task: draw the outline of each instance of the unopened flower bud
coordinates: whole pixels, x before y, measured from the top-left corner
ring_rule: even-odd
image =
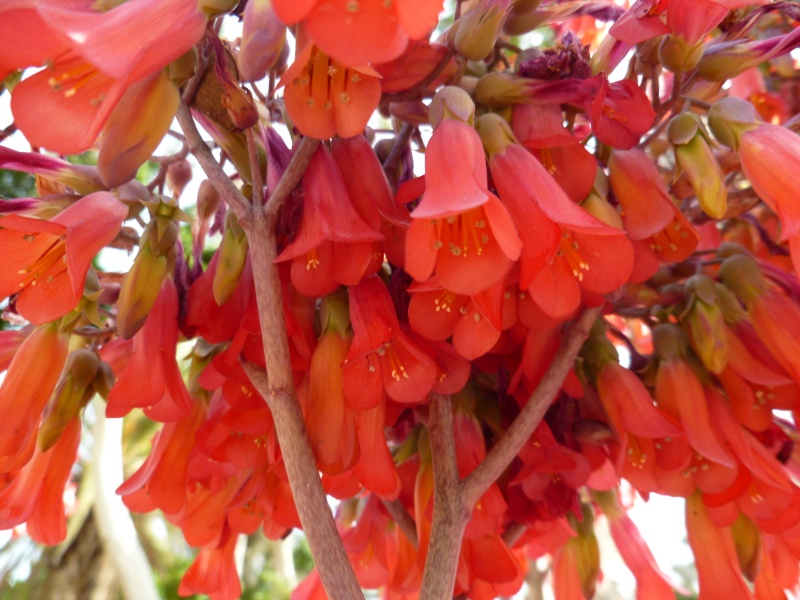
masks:
[[[524,103],[530,96],[526,79],[504,73],[492,72],[482,77],[478,80],[475,90],[475,96],[478,102],[490,108],[502,108]]]
[[[427,124],[429,117],[429,110],[427,106],[420,101],[409,101],[405,102],[394,102],[389,104],[389,114],[393,117],[410,124],[415,125]]]
[[[273,9],[271,0],[249,0],[245,7],[243,15],[243,30],[237,62],[241,81],[257,81],[263,79],[267,73],[278,61],[285,45],[286,27],[278,18]]]
[[[129,340],[143,325],[159,294],[164,279],[173,272],[178,253],[178,245],[180,233],[177,223],[165,215],[174,213],[185,214],[178,208],[162,202],[149,207],[153,217],[142,233],[139,252],[130,270],[123,281],[118,302],[117,328],[121,337]]]
[[[713,373],[718,374],[722,372],[727,364],[729,350],[722,310],[717,303],[716,282],[706,275],[696,275],[689,278],[685,285],[686,292],[692,297],[693,301],[687,317],[689,328],[689,341],[707,369]]]
[[[341,289],[323,298],[320,309],[320,333],[323,333],[331,329],[343,335],[347,333],[351,323],[348,295],[347,290]]]
[[[665,68],[674,73],[685,73],[695,68],[699,62],[703,55],[704,45],[702,42],[694,45],[688,43],[681,35],[671,34],[664,37],[659,47],[658,54],[660,62]]]
[[[230,12],[239,4],[239,0],[199,0],[199,9],[212,19]]]
[[[66,363],[63,376],[56,388],[40,427],[38,437],[38,444],[42,451],[46,451],[56,443],[67,426],[91,398],[94,394],[94,389],[90,386],[98,371],[100,360],[94,352],[84,349],[79,349],[72,353]]]
[[[739,137],[745,132],[756,127],[758,120],[757,111],[751,103],[741,99],[732,97],[726,97],[713,105],[708,112],[708,124],[716,139],[721,143],[735,150],[739,149]]]
[[[538,28],[547,22],[548,14],[544,11],[537,10],[542,0],[514,0],[514,6],[503,26],[503,32],[511,36],[519,36]]]
[[[170,79],[176,83],[179,87],[184,85],[194,74],[196,70],[198,62],[198,55],[196,47],[192,47],[189,51],[168,65],[167,72]]]
[[[105,124],[102,134],[98,159],[98,168],[104,184],[109,188],[117,187],[135,177],[139,168],[154,152],[169,128],[180,102],[180,96],[177,87],[163,69],[130,86]]]
[[[720,219],[725,215],[727,208],[727,188],[722,170],[708,143],[708,137],[702,124],[697,116],[690,113],[681,113],[670,121],[667,130],[667,136],[674,145],[678,165],[689,181],[703,211],[712,218]]]
[[[247,259],[248,245],[246,234],[239,224],[235,215],[230,210],[226,215],[225,225],[220,246],[217,251],[219,255],[213,282],[213,293],[216,303],[220,306],[224,305],[232,296],[237,287]]]
[[[760,566],[762,550],[762,544],[760,531],[753,521],[740,512],[738,517],[731,527],[731,533],[742,573],[749,581],[754,582],[757,578]]]
[[[436,93],[431,103],[429,110],[429,117],[431,126],[435,129],[443,119],[451,119],[464,122],[470,125],[474,125],[475,105],[472,99],[467,92],[457,87],[451,86],[447,86]]]
[[[121,288],[118,304],[117,327],[120,336],[125,339],[129,339],[140,329],[153,306],[159,293],[162,282],[167,275],[167,256],[154,255],[148,243],[141,248],[130,270],[126,275]]]
[[[459,19],[458,26],[453,44],[456,51],[463,56],[474,61],[480,61],[484,59],[492,52],[500,31],[509,11],[509,0],[482,0],[475,8]]]
[[[682,331],[679,326],[670,323],[666,323],[654,327],[652,335],[654,348],[658,356],[663,360],[667,361],[681,357],[685,354],[685,339]]]
[[[758,52],[754,50],[748,50],[743,43],[730,42],[725,44],[717,44],[706,48],[704,53],[697,65],[697,73],[703,79],[708,81],[723,82],[732,78],[758,63]]]
[[[486,153],[491,156],[497,153],[502,153],[509,145],[518,143],[508,122],[497,114],[491,113],[486,113],[477,119],[475,127],[480,137]]]
[[[179,197],[185,187],[190,181],[192,177],[192,169],[190,163],[185,159],[170,164],[167,170],[166,181],[167,185],[171,191],[172,196]]]
[[[766,290],[766,285],[757,262],[749,256],[744,254],[734,254],[723,261],[719,270],[719,276],[723,284],[729,289],[741,300],[747,304]]]
[[[661,61],[659,57],[659,51],[662,41],[662,37],[657,37],[638,43],[635,48],[635,54],[638,61],[647,66],[657,66],[661,64]]]
[[[701,125],[697,116],[691,113],[683,112],[672,118],[668,124],[666,132],[670,143],[677,145],[688,143],[697,133]]]
[[[210,180],[202,180],[198,190],[197,203],[197,218],[200,220],[208,220],[214,217],[221,203],[221,196]]]

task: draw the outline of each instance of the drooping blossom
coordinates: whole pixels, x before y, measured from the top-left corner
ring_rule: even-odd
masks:
[[[380,279],[373,276],[350,288],[350,312],[354,334],[353,341],[344,364],[344,392],[350,405],[359,408],[370,408],[378,405],[386,394],[395,401],[414,404],[424,402],[436,379],[437,369],[434,360],[427,351],[403,332],[396,315],[387,289]]]
[[[380,100],[381,88],[377,73],[370,67],[365,65],[350,67],[340,64],[312,45],[308,45],[297,56],[295,61],[282,77],[281,84],[285,85],[284,97],[287,111],[295,126],[305,135],[320,139],[327,139],[336,135],[346,138],[361,134]]]
[[[336,475],[352,468],[359,459],[360,450],[356,430],[355,411],[345,399],[342,364],[347,356],[351,341],[344,335],[330,326],[321,336],[313,353],[309,375],[307,410],[305,412],[306,425],[318,467],[324,473]]]
[[[0,297],[6,297],[19,292],[16,303],[17,311],[33,323],[40,324],[61,317],[75,308],[83,295],[86,274],[96,254],[115,237],[128,213],[128,208],[109,192],[96,192],[84,197],[48,221],[13,215],[0,218]]]
[[[608,521],[611,535],[624,561],[636,578],[636,596],[638,600],[670,600],[674,598],[676,591],[665,574],[660,570],[650,549],[635,524],[619,501],[616,491],[593,493],[593,499],[597,501]]]
[[[714,525],[703,502],[702,497],[698,494],[686,500],[686,524],[688,541],[694,555],[698,573],[701,600],[710,600],[721,598],[748,600],[754,597],[743,580],[732,536],[728,528],[719,528]]]
[[[0,475],[0,528],[8,529],[27,522],[27,532],[37,543],[54,545],[63,541],[67,534],[64,501],[64,489],[70,475],[77,453],[81,430],[80,419],[74,418],[54,446],[45,452],[37,447],[30,461],[11,477],[7,474]]]
[[[655,113],[647,96],[635,82],[627,79],[610,83],[606,74],[602,73],[584,81],[580,89],[585,96],[584,106],[592,125],[592,131],[598,140],[614,148],[629,149],[639,142],[640,137],[650,129],[655,117]]]
[[[238,537],[228,529],[223,542],[201,548],[193,563],[182,577],[179,589],[180,596],[186,596],[198,593],[207,594],[211,600],[234,600],[241,596],[241,585],[237,571],[234,554]]]
[[[687,259],[697,247],[700,235],[674,203],[657,168],[642,150],[635,148],[630,150],[614,150],[609,161],[609,180],[614,196],[622,208],[622,218],[637,255],[637,262],[649,262],[648,266],[637,265],[637,281],[641,281],[652,275],[658,267],[657,261],[680,262]]]
[[[520,288],[529,290],[539,307],[552,318],[563,319],[580,305],[582,293],[606,294],[620,287],[629,277],[633,262],[633,251],[623,232],[602,222],[575,204],[540,163],[520,145],[507,141],[490,148],[489,166],[500,196],[510,212],[524,242],[520,264]]]
[[[426,281],[435,271],[441,284],[447,289],[460,294],[471,295],[486,289],[503,277],[520,254],[521,243],[514,225],[505,206],[487,188],[486,164],[480,139],[474,128],[463,122],[446,119],[436,128],[426,151],[425,191],[419,204],[412,213],[412,221],[406,239],[406,271],[419,282]]]
[[[564,128],[561,108],[556,105],[545,105],[541,106],[529,104],[516,106],[513,111],[512,126],[515,136],[543,165],[572,200],[580,202],[586,198],[594,184],[597,166],[594,156],[582,145],[577,137]]]
[[[350,66],[386,62],[399,56],[405,49],[410,39],[420,39],[428,35],[436,25],[439,12],[442,8],[442,0],[398,0],[388,3],[381,0],[361,0],[357,2],[348,2],[344,0],[274,0],[273,5],[276,14],[288,25],[303,21],[309,36],[321,50],[343,64]]]
[[[175,421],[188,415],[191,410],[192,402],[178,366],[176,358],[176,348],[178,337],[178,303],[177,292],[173,280],[167,276],[162,285],[161,289],[143,327],[136,333],[130,361],[109,394],[106,414],[110,417],[120,417],[126,415],[134,408],[142,408],[149,418],[163,422]],[[141,377],[146,372],[149,376]]]
[[[800,269],[800,201],[794,176],[800,168],[800,136],[784,127],[763,123],[743,133],[739,139],[739,153],[743,171],[756,193],[771,209],[777,213],[781,223],[781,240],[787,240],[795,269]]]
[[[138,81],[154,73],[182,55],[200,38],[205,28],[206,18],[195,0],[136,0],[120,4],[105,12],[100,12],[83,3],[63,3],[23,0],[4,7],[0,24],[0,77],[5,77],[12,69],[45,65],[45,69],[24,80],[15,88],[11,105],[16,124],[32,144],[65,154],[77,154],[90,147],[123,95]]]
[[[381,86],[383,94],[391,94],[405,91],[413,88],[423,82],[439,65],[448,55],[448,49],[444,44],[420,40],[411,42],[402,54],[392,61],[376,65],[375,69],[381,76]],[[455,58],[451,58],[444,69],[427,88],[431,90],[435,90],[455,75],[457,66]]]
[[[331,154],[341,173],[349,195],[357,212],[371,228],[378,230],[385,237],[382,241],[383,250],[387,260],[392,264],[402,267],[405,259],[405,234],[410,222],[409,212],[405,207],[396,203],[386,174],[375,152],[366,137],[360,135],[348,138],[335,137],[331,143]]]
[[[409,323],[412,329],[427,339],[435,341],[443,341],[451,337],[454,348],[463,356],[470,360],[474,359],[490,350],[498,340],[504,324],[503,313],[505,287],[503,279],[487,289],[471,297],[456,294],[440,287],[433,276],[427,283],[411,285],[411,300],[409,306]]]
[[[67,357],[67,337],[50,324],[36,329],[22,342],[13,358],[0,388],[0,409],[4,417],[0,422],[0,472],[7,472],[19,468],[30,460],[33,454],[40,420],[46,404],[55,388]]]
[[[304,206],[302,219],[296,238],[276,257],[276,263],[291,260],[291,284],[300,292],[308,296],[323,296],[333,291],[340,285],[354,285],[364,277],[376,272],[382,263],[383,254],[377,251],[376,242],[382,239],[382,235],[365,223],[352,203],[338,167],[327,149],[320,145],[313,157],[303,178]]]

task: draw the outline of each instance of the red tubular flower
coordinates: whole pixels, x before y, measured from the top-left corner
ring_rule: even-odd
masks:
[[[61,317],[75,308],[83,294],[85,278],[94,256],[116,236],[128,212],[126,207],[108,192],[95,192],[84,197],[49,221],[39,220],[10,214],[0,220],[0,297],[4,298],[19,292],[16,304],[17,311],[32,323],[40,324]]]
[[[627,79],[609,84],[606,73],[602,73],[583,82],[582,90],[586,97],[584,105],[592,124],[592,131],[598,140],[614,148],[629,149],[638,143],[641,136],[649,130],[653,123],[655,114],[648,98],[635,82]]]
[[[512,125],[514,133],[521,142],[543,165],[572,200],[579,202],[583,201],[592,189],[595,180],[597,165],[595,158],[580,142],[581,141],[563,126],[563,115],[560,106],[554,104],[540,105],[526,104],[513,107]]]
[[[719,439],[716,428],[711,421],[703,387],[697,376],[686,362],[678,358],[662,361],[657,372],[655,392],[657,404],[669,414],[679,420],[692,447],[705,457],[721,465],[734,468],[737,464],[725,444]]]
[[[666,575],[659,568],[650,550],[635,524],[624,510],[620,509],[617,513],[607,513],[610,533],[625,563],[631,571],[636,579],[637,589],[637,598],[652,600],[671,600],[675,598],[676,592]]]
[[[31,461],[22,468],[0,492],[0,529],[8,529],[26,522],[29,535],[38,543],[52,545],[60,543],[66,536],[66,522],[63,498],[65,485],[68,480],[75,460],[80,439],[81,425],[80,420],[76,418],[68,425],[55,445],[45,452],[37,448]]]
[[[504,280],[500,281],[484,291],[471,297],[458,295],[437,285],[434,277],[427,283],[412,285],[409,289],[411,296],[408,312],[410,327],[425,338],[434,341],[444,341],[452,336],[453,346],[461,355],[470,360],[474,359],[488,352],[498,340],[503,326],[503,298],[505,290]]]
[[[670,29],[664,22],[663,15],[668,5],[668,0],[637,0],[625,14],[613,24],[608,33],[617,39],[632,45],[663,35],[670,33]]]
[[[179,421],[166,424],[154,437],[152,451],[140,468],[116,490],[130,510],[137,512],[149,512],[157,508],[168,514],[177,514],[185,508],[188,483],[188,464],[190,455],[195,446],[195,436],[206,414],[204,403],[196,402],[190,416]]]
[[[406,47],[409,39],[420,39],[427,36],[436,25],[439,13],[442,8],[442,0],[399,0],[389,3],[379,0],[362,0],[355,4],[344,0],[275,0],[273,4],[276,14],[288,25],[304,20],[309,35],[322,50],[343,64],[352,66],[361,64],[386,62],[402,54]]]
[[[401,329],[387,289],[379,278],[371,277],[349,289],[351,318],[354,334],[353,342],[344,364],[344,393],[351,406],[358,408],[370,408],[379,405],[385,392],[392,400],[404,403],[419,403],[424,401],[434,384],[438,369],[429,354],[407,336]]]
[[[599,371],[596,383],[598,394],[609,417],[620,435],[630,432],[635,435],[651,438],[658,438],[681,435],[683,431],[664,415],[660,409],[653,404],[653,400],[643,383],[632,371],[615,362],[609,361]]]
[[[68,347],[67,336],[62,335],[53,325],[35,329],[20,346],[13,358],[0,388],[0,413],[3,417],[0,421],[0,472],[8,472],[19,468],[29,461],[34,451],[39,424],[45,406],[55,388],[67,356]]]
[[[234,553],[238,536],[232,533],[228,527],[223,540],[217,545],[202,548],[192,564],[182,578],[178,592],[182,596],[188,596],[194,594],[207,594],[211,600],[234,600],[241,596],[241,586],[234,558]]]
[[[43,178],[64,185],[80,194],[89,194],[103,189],[104,187],[96,167],[85,165],[75,165],[63,160],[44,154],[32,152],[20,152],[4,147],[0,147],[0,168],[29,173],[38,175]]]
[[[748,307],[752,322],[759,337],[777,362],[792,378],[796,384],[800,385],[800,327],[800,308],[791,300],[776,290],[771,290],[756,296],[749,302]]]
[[[359,480],[365,488],[382,498],[393,501],[399,494],[401,490],[401,482],[391,454],[387,445],[384,429],[385,407],[381,404],[373,408],[356,411],[356,428],[361,454],[355,470]]]
[[[504,277],[520,254],[522,244],[506,207],[487,188],[486,164],[480,139],[474,129],[465,123],[452,120],[444,120],[436,128],[426,151],[425,192],[418,206],[412,213],[412,221],[406,239],[406,270],[416,281],[425,281],[435,272],[444,288],[460,294],[473,295],[486,289]]]
[[[380,64],[376,66],[376,71],[382,76],[381,85],[383,94],[393,94],[411,89],[423,82],[438,66],[447,57],[448,49],[445,44],[428,42],[424,40],[409,43],[402,55],[390,62]],[[447,65],[431,84],[427,88],[434,91],[455,75],[458,67],[455,58],[450,59]]]
[[[11,104],[16,124],[32,144],[65,154],[79,154],[93,143],[118,102],[134,83],[159,70],[185,53],[203,34],[207,20],[195,0],[137,0],[121,4],[104,13],[90,9],[88,3],[63,3],[23,0],[3,9],[0,27],[0,79],[16,68],[45,65],[45,69],[22,81],[15,89]]]
[[[301,293],[308,296],[323,296],[333,291],[340,285],[355,285],[364,277],[376,272],[382,264],[383,254],[376,251],[374,243],[384,237],[365,223],[353,206],[337,165],[326,148],[320,145],[311,161],[303,179],[304,205],[303,216],[297,236],[276,258],[276,262],[292,260],[291,271],[292,285]]]
[[[175,421],[187,416],[191,410],[192,402],[176,361],[176,348],[178,337],[178,300],[175,285],[171,278],[166,278],[156,301],[143,327],[135,336],[133,352],[130,361],[109,394],[106,415],[111,418],[124,416],[134,408],[143,408],[146,415],[151,419],[163,422]]]
[[[380,101],[381,89],[377,73],[369,66],[346,67],[336,62],[312,45],[308,45],[303,51],[299,52],[295,61],[284,74],[279,85],[285,85],[284,97],[287,111],[293,122],[304,135],[320,139],[327,139],[337,135],[346,138],[361,134]]]
[[[800,168],[800,136],[784,127],[768,124],[760,124],[756,127],[742,134],[739,141],[739,152],[743,171],[758,195],[770,208],[778,214],[781,224],[781,239],[788,241],[795,270],[800,270],[800,204],[797,193],[796,174]]]
[[[667,25],[673,33],[679,35],[690,45],[694,45],[702,41],[705,36],[721,23],[730,12],[746,6],[761,4],[766,4],[769,0],[670,0],[666,6]]]
[[[355,411],[346,400],[341,366],[348,354],[349,340],[330,327],[320,338],[313,354],[309,376],[308,408],[305,412],[306,427],[319,469],[325,473],[335,475],[354,467],[359,457],[359,445],[356,433]]]
[[[623,209],[623,220],[630,239],[634,241],[638,261],[654,256],[661,261],[673,263],[682,262],[692,254],[697,247],[700,237],[696,229],[691,225],[671,199],[658,169],[641,149],[633,149],[626,151],[618,150],[613,152],[609,161],[609,180],[615,197]],[[652,258],[649,266],[638,273],[636,280],[641,281],[652,275],[659,266]]]
[[[630,244],[622,231],[604,224],[571,201],[543,166],[521,146],[509,142],[503,149],[492,154],[489,161],[491,172],[499,193],[518,227],[524,243],[520,264],[520,288],[529,290],[533,298],[546,314],[553,318],[564,319],[580,305],[582,290],[596,294],[606,294],[618,288],[628,280],[633,264],[633,252]]]
[[[734,543],[729,528],[717,528],[709,518],[708,512],[699,494],[686,499],[686,524],[689,543],[693,552],[698,573],[700,591],[699,600],[713,600],[721,598],[748,600],[754,598],[742,578]]]
[[[345,139],[337,137],[331,142],[331,153],[341,172],[350,197],[358,213],[372,229],[379,230],[384,237],[383,249],[389,263],[403,267],[405,255],[405,233],[410,221],[408,210],[395,202],[387,177],[374,151],[365,137],[359,135]]]

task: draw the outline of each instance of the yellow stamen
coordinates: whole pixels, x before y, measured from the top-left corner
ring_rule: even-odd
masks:
[[[309,251],[307,255],[307,259],[306,270],[316,269],[321,264],[317,256],[317,251],[318,250],[314,249]]]
[[[583,272],[589,270],[589,264],[585,262],[580,251],[579,243],[575,240],[574,233],[566,230],[562,230],[562,237],[560,247],[559,254],[565,257],[571,269],[574,276],[581,282],[584,276]]]

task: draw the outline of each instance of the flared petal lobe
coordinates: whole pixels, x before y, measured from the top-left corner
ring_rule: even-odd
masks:
[[[348,67],[341,65],[312,45],[298,54],[296,61],[284,75],[281,81],[285,86],[284,96],[287,110],[296,127],[305,135],[320,139],[328,139],[336,135],[346,138],[361,134],[380,99],[381,89],[377,74],[369,67]]]
[[[96,192],[83,198],[49,221],[39,220],[13,215],[0,219],[0,296],[6,297],[20,291],[17,303],[19,313],[33,323],[40,324],[58,318],[75,308],[83,294],[83,287],[88,269],[95,255],[117,235],[128,209],[109,192]]]

